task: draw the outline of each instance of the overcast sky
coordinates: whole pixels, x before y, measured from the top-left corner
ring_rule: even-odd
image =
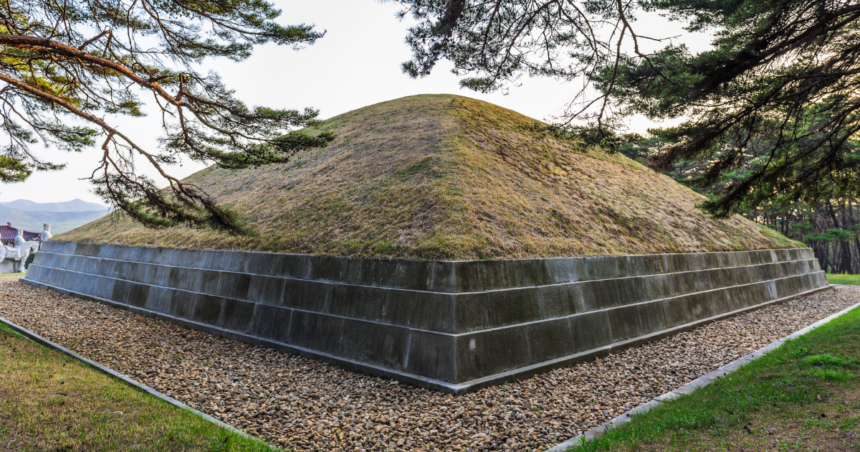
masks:
[[[284,11],[279,21],[283,24],[309,23],[328,33],[316,43],[299,51],[272,45],[258,47],[251,58],[241,63],[219,60],[211,60],[206,66],[216,70],[246,104],[285,108],[315,107],[324,119],[371,104],[411,95],[430,93],[453,93],[481,99],[519,112],[537,119],[548,120],[559,114],[578,88],[577,83],[564,83],[549,79],[523,79],[520,87],[511,87],[507,96],[500,93],[485,95],[461,89],[448,64],[438,65],[430,77],[414,80],[401,73],[400,63],[409,59],[410,52],[403,40],[411,21],[395,19],[398,5],[367,0],[273,0]],[[90,182],[78,179],[88,176],[98,164],[99,151],[93,149],[74,156],[38,146],[35,150],[40,157],[56,163],[68,163],[67,167],[60,172],[35,173],[24,183],[0,185],[0,202],[24,198],[38,202],[58,202],[78,198],[93,202],[103,202],[91,190]],[[156,148],[160,133],[159,118],[154,115],[145,118],[111,120],[135,141],[151,149]],[[679,24],[671,24],[656,15],[642,18],[636,26],[637,33],[663,37],[682,34]],[[183,177],[203,168],[200,163],[186,164],[169,169],[173,175]],[[707,47],[708,36],[685,37],[684,42],[695,50]],[[639,117],[630,124],[632,130],[644,131],[650,123]]]

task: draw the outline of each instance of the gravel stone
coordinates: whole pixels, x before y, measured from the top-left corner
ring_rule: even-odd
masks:
[[[25,285],[14,278],[0,278],[0,316],[194,407],[273,444],[300,450],[466,450],[540,451],[568,439],[804,327],[860,301],[860,288],[840,287],[717,322],[588,363],[558,369],[526,380],[489,388],[456,397],[342,370],[330,365],[188,329],[96,303]]]

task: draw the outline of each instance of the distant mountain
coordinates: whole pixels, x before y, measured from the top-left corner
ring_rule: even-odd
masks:
[[[11,208],[4,205],[0,204],[0,225],[4,225],[10,221],[13,227],[33,232],[37,232],[42,231],[44,223],[51,224],[51,233],[56,234],[70,230],[97,219],[109,213],[107,209],[95,211],[69,212],[53,212],[44,210],[40,211],[27,211]]]
[[[77,199],[71,201],[50,203],[39,203],[23,199],[6,202],[0,200],[0,205],[26,212],[38,212],[42,211],[53,212],[91,212],[98,211],[105,212],[110,208],[100,204],[87,202]]]

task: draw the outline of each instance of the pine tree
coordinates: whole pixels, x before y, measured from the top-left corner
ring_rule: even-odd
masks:
[[[507,87],[524,74],[588,81],[596,96],[586,86],[572,101],[560,124],[564,126],[579,118],[591,123],[605,137],[611,137],[612,120],[639,112],[653,119],[684,118],[680,127],[654,131],[664,145],[648,159],[653,168],[668,171],[680,160],[708,159],[712,164],[699,175],[699,186],[708,187],[746,164],[748,154],[767,154],[753,170],[731,179],[720,193],[703,206],[717,216],[726,216],[748,203],[759,204],[778,197],[815,204],[837,198],[857,199],[860,191],[860,160],[851,154],[860,126],[860,0],[491,0],[482,2],[462,0],[397,0],[420,22],[407,37],[414,55],[402,68],[416,78],[428,74],[440,59],[452,60],[463,86],[485,92]],[[642,42],[661,38],[637,35],[635,18],[644,12],[657,12],[671,19],[685,21],[688,32],[711,31],[714,49],[694,54],[682,43],[661,42],[657,51],[644,53]]]
[[[167,226],[181,223],[241,231],[241,221],[202,191],[170,175],[167,167],[185,157],[234,169],[282,161],[302,149],[323,146],[334,138],[327,133],[307,134],[295,129],[313,125],[318,112],[246,106],[225,86],[216,74],[201,74],[195,69],[206,57],[224,57],[238,62],[247,58],[256,44],[273,43],[297,48],[313,43],[324,35],[308,25],[281,26],[275,22],[281,12],[263,0],[210,1],[206,0],[0,0],[0,124],[8,139],[0,149],[0,180],[7,182],[23,181],[34,171],[62,169],[63,165],[40,160],[31,149],[39,141],[61,150],[74,151],[97,145],[104,152],[90,177],[98,195],[148,226]],[[106,115],[142,116],[143,98],[151,98],[164,122],[160,150],[144,149],[111,124]],[[168,185],[160,190],[155,181],[136,171],[135,161],[152,166]]]

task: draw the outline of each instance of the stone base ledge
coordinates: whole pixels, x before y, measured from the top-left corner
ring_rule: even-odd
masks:
[[[367,259],[264,253],[182,250],[48,242],[37,255],[24,281],[164,319],[185,326],[334,363],[343,367],[447,392],[459,393],[532,375],[668,335],[713,320],[827,287],[826,279],[809,249],[578,258],[528,259],[451,262]]]

